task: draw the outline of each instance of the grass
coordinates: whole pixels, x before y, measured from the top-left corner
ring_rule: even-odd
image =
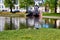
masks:
[[[32,30],[26,29],[16,30],[12,30],[0,32],[0,40],[60,40],[60,29],[47,29],[44,28],[40,29],[36,30],[38,29],[30,29]]]
[[[7,12],[0,12],[0,16],[12,17],[10,16],[15,17],[26,17],[26,13],[24,12],[13,13]],[[55,16],[60,17],[60,13],[43,13],[43,16]]]
[[[44,13],[43,16],[55,16],[60,17],[60,13]]]
[[[23,12],[12,13],[8,12],[0,12],[0,16],[9,17],[25,17],[25,12],[21,13]]]

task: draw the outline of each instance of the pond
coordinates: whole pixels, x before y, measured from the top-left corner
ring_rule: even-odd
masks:
[[[34,28],[34,18],[32,19],[29,18],[29,19],[18,17],[4,17],[0,16],[0,31],[9,30],[17,30],[26,28],[30,27]],[[41,21],[39,24],[40,28],[55,28],[53,27],[59,28],[60,26],[60,19],[53,19],[45,18],[42,20]],[[27,24],[27,22],[28,22],[28,23]]]

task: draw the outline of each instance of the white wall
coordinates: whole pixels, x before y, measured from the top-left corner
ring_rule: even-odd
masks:
[[[4,9],[5,8],[4,1],[5,0],[0,0],[0,10]]]

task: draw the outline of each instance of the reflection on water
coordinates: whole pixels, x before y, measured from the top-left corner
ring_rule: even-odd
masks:
[[[0,31],[6,30],[12,28],[10,29],[19,29],[20,27],[20,23],[26,23],[26,22],[25,18],[15,17],[9,18],[11,17],[0,17]],[[11,23],[12,21],[12,25]],[[11,27],[11,26],[12,26],[13,27]]]
[[[11,17],[11,18],[10,17],[0,17],[0,31],[3,31],[3,30],[10,29],[10,28],[17,30],[17,29],[21,28],[21,26],[22,24],[28,24],[26,26],[28,25],[30,27],[30,26],[34,26],[34,23],[35,21],[33,21],[38,19],[34,19],[34,18],[32,19],[29,18],[27,19],[27,23],[25,18],[20,18],[20,17]],[[37,26],[37,24],[39,24],[39,28],[52,28],[56,26],[58,28],[60,27],[60,20],[55,20],[55,19],[43,19],[42,21],[39,21],[38,23],[36,22],[36,26]],[[12,20],[12,23],[10,27],[10,24]],[[21,24],[21,23],[23,23]],[[12,27],[11,27],[12,26]],[[23,28],[23,27],[22,28]]]
[[[3,31],[5,22],[5,17],[0,17],[0,31]]]

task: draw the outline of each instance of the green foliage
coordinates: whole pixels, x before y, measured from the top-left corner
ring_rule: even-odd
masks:
[[[46,0],[45,2],[45,6],[46,4],[50,4],[49,5],[50,8],[54,8],[55,6],[55,0]]]
[[[14,0],[4,0],[5,7],[9,7],[10,8],[10,12],[12,12],[12,8],[14,7]]]
[[[57,11],[57,3],[58,5],[57,1],[59,0],[46,0],[45,3],[45,4],[49,4],[49,7],[51,10],[54,9],[54,12],[57,13],[56,9]]]
[[[60,0],[57,1],[59,2],[57,2],[59,7],[60,7]]]
[[[19,0],[20,6],[20,8],[25,8],[27,6],[33,5],[34,4],[34,0]]]
[[[9,6],[13,7],[14,5],[12,1],[13,0],[4,0],[4,3],[6,7],[11,7]]]
[[[50,0],[50,8],[54,8],[55,6],[55,0]]]

